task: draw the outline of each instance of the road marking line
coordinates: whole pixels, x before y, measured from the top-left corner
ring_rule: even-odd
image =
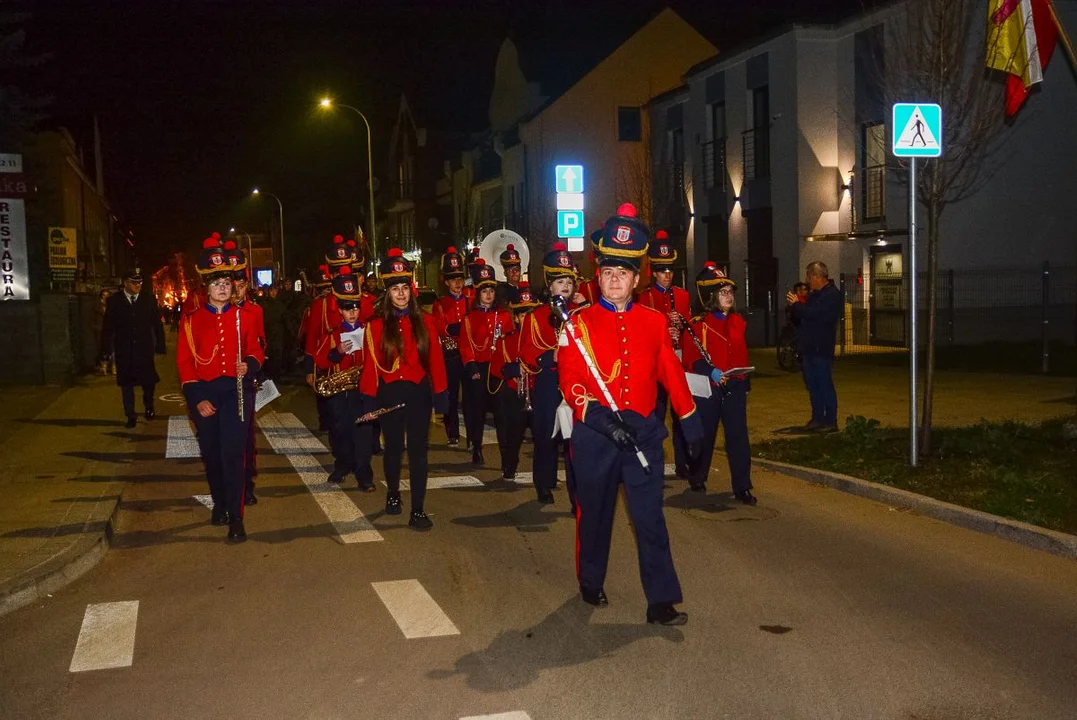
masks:
[[[87,605],[78,639],[69,668],[69,672],[78,672],[132,666],[139,602],[138,600]]]
[[[269,412],[258,418],[259,425],[275,452],[285,455],[324,513],[336,530],[342,542],[347,544],[380,541],[384,539],[354,503],[340,487],[327,482],[328,474],[320,462],[308,452],[296,450],[304,448],[324,447],[293,414]]]
[[[380,582],[371,583],[373,588],[400,628],[406,638],[411,639],[451,635],[459,635],[460,632],[436,602],[416,579]]]
[[[271,412],[262,414],[258,419],[258,424],[263,433],[277,454],[328,453],[328,449],[319,439],[315,437],[303,423],[293,413],[282,413]]]
[[[476,477],[467,475],[463,476],[448,476],[428,477],[427,485],[427,489],[442,489],[475,486],[482,486],[485,484]],[[400,478],[400,490],[410,490],[410,485],[409,478]],[[382,480],[382,484],[387,486],[386,482]]]
[[[200,458],[200,450],[189,421],[186,415],[169,415],[168,420],[168,432],[165,459]]]
[[[520,484],[526,484],[528,485],[533,484],[533,472],[517,472],[513,482]],[[558,471],[557,476],[558,482],[565,482],[566,480],[564,471]]]
[[[194,495],[194,499],[206,507],[210,509],[214,508],[214,503],[212,495],[207,494],[205,495]]]
[[[471,716],[460,718],[460,720],[531,720],[530,715],[522,710],[502,713],[476,716]]]

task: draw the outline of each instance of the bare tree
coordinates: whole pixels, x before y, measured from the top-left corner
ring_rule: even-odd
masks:
[[[945,114],[942,142],[943,157],[918,162],[917,196],[927,213],[927,325],[924,399],[922,412],[920,449],[923,456],[931,453],[937,310],[938,265],[941,217],[948,207],[973,195],[987,183],[997,165],[995,157],[1003,129],[1002,84],[985,68],[985,45],[986,15],[983,0],[908,0],[885,21],[882,63],[879,68],[879,82],[886,104],[921,101],[941,104]],[[901,179],[907,182],[908,172],[901,172]]]

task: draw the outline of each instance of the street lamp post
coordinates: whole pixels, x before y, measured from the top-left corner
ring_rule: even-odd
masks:
[[[275,199],[278,205],[279,210],[281,249],[281,277],[286,279],[286,260],[284,232],[283,207],[279,197],[269,192],[261,191],[257,187],[252,190],[252,195],[265,194]]]
[[[369,223],[371,252],[373,256],[377,258],[375,207],[374,202],[373,171],[371,132],[370,124],[364,114],[356,108],[345,104],[338,104],[338,106],[355,112],[362,120],[366,128],[367,138],[368,164],[368,176],[369,208],[370,218]],[[331,108],[334,104],[332,98],[326,97],[319,102],[322,108]]]

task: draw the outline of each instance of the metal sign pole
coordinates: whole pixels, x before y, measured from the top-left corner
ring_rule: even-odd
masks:
[[[917,369],[918,321],[917,298],[916,226],[916,158],[909,158],[910,165],[909,196],[909,251],[910,285],[909,303],[910,317],[910,465],[916,468],[918,464],[917,399]]]

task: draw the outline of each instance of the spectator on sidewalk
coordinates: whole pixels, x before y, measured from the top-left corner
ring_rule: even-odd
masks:
[[[111,348],[115,359],[117,384],[121,389],[127,429],[135,427],[136,421],[134,388],[137,384],[142,387],[145,417],[148,421],[155,416],[154,403],[154,390],[159,378],[155,368],[154,353],[165,355],[165,340],[161,314],[152,292],[142,292],[143,278],[137,265],[125,278],[122,291],[115,293],[108,299],[103,323],[102,348]]]
[[[103,340],[104,321],[110,290],[105,288],[100,291],[98,304],[93,307],[92,331],[93,336],[98,344],[98,351],[96,357],[96,374],[102,376],[112,373],[112,364],[111,347],[105,344]]]
[[[807,264],[806,281],[810,290],[806,302],[799,302],[795,293],[790,291],[785,298],[790,305],[793,322],[799,324],[799,348],[802,359],[802,370],[811,405],[811,418],[804,429],[813,432],[834,432],[838,430],[837,407],[837,397],[832,377],[832,369],[837,328],[843,309],[841,293],[829,278],[827,266],[818,260]]]

